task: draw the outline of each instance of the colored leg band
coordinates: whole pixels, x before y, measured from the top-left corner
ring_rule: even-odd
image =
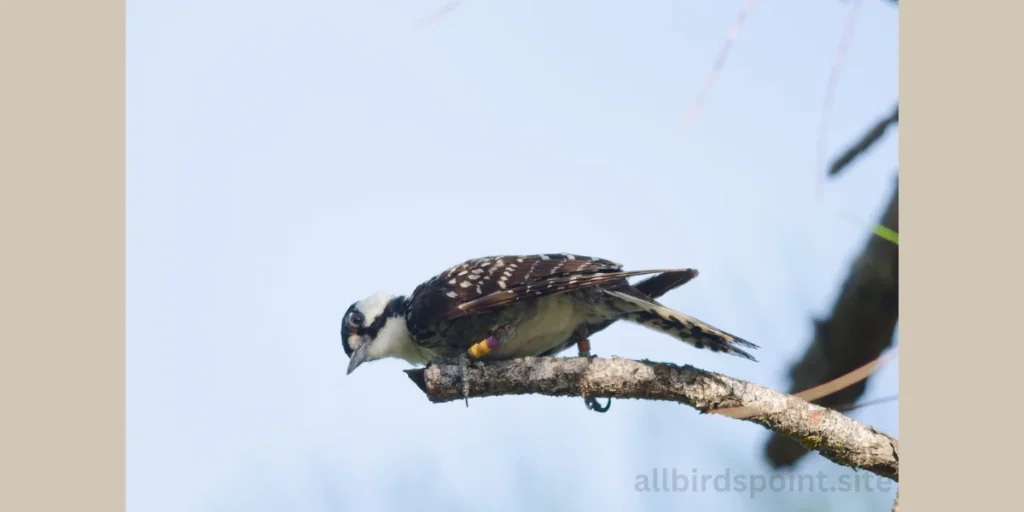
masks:
[[[484,340],[475,344],[469,349],[468,354],[472,357],[477,359],[485,356],[494,350],[498,349],[501,346],[498,340],[493,336],[487,338]]]
[[[581,354],[589,354],[590,350],[590,343],[588,339],[583,339],[578,342],[578,349]]]

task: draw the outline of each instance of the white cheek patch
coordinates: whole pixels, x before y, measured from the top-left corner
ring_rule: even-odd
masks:
[[[377,359],[385,357],[405,357],[413,345],[411,338],[404,320],[400,318],[389,318],[377,334],[372,343],[367,350],[368,359]]]
[[[353,351],[357,350],[360,346],[362,342],[362,337],[358,335],[350,335],[347,342],[349,346]]]

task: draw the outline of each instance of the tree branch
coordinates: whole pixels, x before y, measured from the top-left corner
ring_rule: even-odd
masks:
[[[828,319],[815,321],[815,335],[803,358],[791,368],[791,392],[799,392],[830,381],[878,358],[892,343],[898,318],[898,245],[872,234],[861,253],[853,263]],[[786,436],[774,435],[766,445],[766,456],[774,467],[792,466],[807,453],[806,449]],[[829,407],[857,402],[868,384],[866,379],[813,402]],[[898,232],[898,186],[893,190],[890,202],[880,222],[885,227]]]
[[[715,413],[758,424],[773,431],[793,438],[837,464],[865,470],[898,481],[898,444],[897,440],[836,411],[815,405],[769,388],[688,366],[625,359],[531,357],[513,360],[473,364],[467,373],[471,397],[532,394],[556,396],[612,397],[671,401],[691,406],[703,413]],[[459,365],[431,365],[424,369],[407,370],[407,374],[435,404],[463,399]]]

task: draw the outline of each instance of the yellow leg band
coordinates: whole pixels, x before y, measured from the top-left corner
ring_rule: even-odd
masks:
[[[486,339],[475,344],[469,349],[468,353],[470,357],[477,359],[481,358],[485,356],[491,352],[491,349]]]

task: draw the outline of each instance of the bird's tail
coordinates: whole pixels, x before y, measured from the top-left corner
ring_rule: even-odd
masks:
[[[634,306],[636,310],[625,315],[626,319],[657,331],[665,333],[700,349],[709,349],[715,352],[723,352],[756,361],[756,358],[741,348],[758,349],[757,345],[716,328],[701,321],[652,301],[646,300],[617,291],[606,290],[607,293]]]
[[[653,276],[636,283],[633,287],[653,299],[657,299],[668,292],[685,284],[697,277],[698,271],[694,269],[685,269],[685,270],[665,272]]]

